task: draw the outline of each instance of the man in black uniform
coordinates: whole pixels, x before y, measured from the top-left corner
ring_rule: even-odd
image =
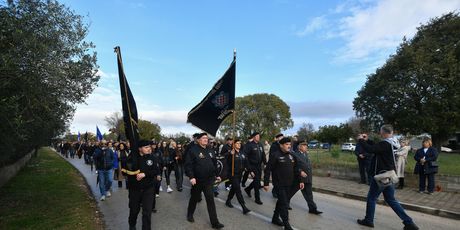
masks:
[[[251,135],[253,140],[245,145],[245,149],[244,152],[248,158],[249,164],[249,169],[250,173],[253,177],[253,182],[244,190],[250,198],[251,196],[251,190],[254,189],[255,203],[261,205],[263,204],[260,198],[260,192],[259,190],[261,185],[262,163],[266,164],[266,159],[263,147],[259,142],[260,140],[260,135],[257,131]]]
[[[129,206],[130,210],[129,217],[129,224],[130,230],[135,230],[136,228],[137,217],[142,205],[142,229],[147,230],[151,229],[151,218],[153,199],[155,194],[154,187],[155,180],[160,180],[160,165],[151,153],[150,141],[142,140],[138,142],[139,154],[136,158],[131,156],[130,160],[135,162],[130,163],[134,169],[138,169],[139,173],[132,175],[128,174],[129,188]],[[131,154],[137,154],[136,151],[132,151]]]
[[[246,187],[246,182],[248,178],[250,173],[249,171],[245,171],[243,174],[241,185],[241,187]],[[252,143],[253,138],[250,136],[249,136],[247,141],[242,147],[243,154],[247,156],[248,155],[244,152],[245,150],[246,145],[248,145],[251,141]]]
[[[280,146],[279,141],[285,136],[281,133],[280,133],[275,136],[275,140],[271,145],[269,152],[269,158],[271,157],[274,152],[280,151]],[[274,186],[272,189],[272,196],[275,198],[277,198],[277,188]]]
[[[303,178],[301,178],[298,172],[299,168],[298,162],[297,162],[295,157],[291,155],[290,149],[291,147],[291,140],[288,138],[284,138],[279,141],[281,151],[274,152],[270,158],[265,169],[264,178],[264,190],[268,192],[269,186],[270,174],[272,174],[272,182],[277,188],[278,198],[272,219],[272,223],[280,226],[284,226],[284,229],[291,230],[292,228],[289,223],[288,218],[288,206],[290,191],[290,189],[296,179],[300,180],[299,186],[300,190],[304,188]],[[278,218],[281,217],[282,221]]]
[[[227,137],[226,140],[226,144],[222,146],[222,148],[219,155],[222,157],[226,158],[230,153],[232,149],[233,142],[233,138],[231,137]],[[225,183],[225,187],[228,192],[230,189],[230,185],[233,183],[230,180],[226,182]],[[225,165],[224,169],[225,168],[230,167],[227,165]]]
[[[322,213],[321,211],[317,210],[317,206],[313,199],[312,186],[312,168],[310,160],[308,156],[307,151],[308,146],[307,142],[303,140],[298,143],[298,151],[293,152],[292,154],[296,159],[299,164],[298,171],[297,173],[303,178],[305,184],[304,189],[300,189],[304,198],[307,202],[309,209],[309,213],[318,215]],[[300,188],[299,185],[300,181],[296,178],[291,188],[291,193],[288,200],[290,200]]]
[[[241,153],[241,141],[237,139],[234,142],[234,150],[230,149],[230,153],[226,157],[226,161],[228,166],[227,169],[227,174],[230,180],[231,188],[226,202],[226,206],[233,208],[231,201],[234,195],[236,194],[237,199],[241,206],[243,210],[243,214],[246,214],[251,211],[245,206],[245,202],[240,189],[241,178],[243,171],[247,170],[248,166],[248,162],[245,155]]]
[[[212,228],[217,229],[223,228],[225,226],[219,222],[217,216],[213,193],[213,184],[216,180],[220,182],[220,176],[219,178],[215,160],[212,159],[212,154],[211,149],[207,147],[208,141],[208,137],[206,133],[202,133],[197,136],[197,142],[198,144],[192,147],[185,157],[185,169],[186,175],[190,178],[190,182],[192,186],[191,195],[188,206],[187,219],[190,222],[194,222],[193,215],[198,201],[199,201],[201,192],[203,192],[206,200],[208,212],[212,226]]]

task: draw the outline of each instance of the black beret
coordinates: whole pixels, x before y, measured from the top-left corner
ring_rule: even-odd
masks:
[[[200,135],[199,133],[194,133],[193,136],[193,138],[197,138],[199,134]]]
[[[195,137],[198,139],[199,139],[204,136],[206,135],[207,137],[207,133],[200,133]]]
[[[279,144],[284,144],[292,141],[291,140],[291,139],[287,137],[282,138],[279,142]]]
[[[282,133],[280,133],[276,135],[275,138],[278,138],[284,136]]]
[[[259,132],[255,132],[251,134],[250,138],[254,138],[255,136],[261,134]]]
[[[149,146],[150,145],[150,141],[146,140],[140,140],[138,143],[138,147],[140,148],[145,146]]]

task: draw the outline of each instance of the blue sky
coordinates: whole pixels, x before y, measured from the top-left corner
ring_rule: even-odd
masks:
[[[120,46],[126,75],[137,103],[140,118],[160,124],[163,134],[172,134],[180,132],[192,133],[197,130],[185,122],[187,112],[205,96],[215,82],[225,71],[232,60],[233,48],[237,48],[237,96],[259,93],[274,93],[289,104],[295,124],[294,128],[284,131],[289,134],[294,133],[303,122],[313,123],[315,127],[344,122],[354,115],[352,101],[364,83],[367,75],[374,72],[396,48],[403,37],[412,37],[420,23],[426,23],[429,19],[460,8],[460,0],[391,0],[381,1],[363,0],[335,1],[263,0],[256,1],[238,0],[229,1],[217,0],[198,1],[154,0],[149,1],[125,0],[101,1],[79,0],[60,0],[84,18],[90,25],[87,40],[95,42],[101,79],[97,88],[88,98],[86,104],[78,105],[74,119],[70,126],[72,132],[94,131],[97,124],[103,133],[108,131],[104,121],[104,117],[121,110],[116,59],[113,47]]]

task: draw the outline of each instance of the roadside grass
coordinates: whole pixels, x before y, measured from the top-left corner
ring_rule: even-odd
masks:
[[[79,229],[104,229],[101,216],[97,209],[96,203],[94,199],[90,194],[87,188],[84,180],[70,164],[61,158],[49,148],[43,148],[39,150],[37,158],[32,158],[28,164],[10,181],[0,189],[0,229],[70,229],[74,230]]]
[[[318,168],[324,168],[329,166],[336,167],[358,168],[358,165],[356,157],[353,152],[343,152],[340,150],[340,146],[333,146],[331,151],[320,149],[310,149],[309,152],[313,167]],[[447,153],[441,152],[438,157],[439,169],[439,174],[446,175],[460,175],[460,154],[452,153]],[[415,162],[414,157],[415,152],[411,151],[408,157],[405,171],[412,174],[415,166]]]

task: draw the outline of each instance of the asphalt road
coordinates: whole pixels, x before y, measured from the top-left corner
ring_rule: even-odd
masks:
[[[291,225],[297,229],[370,229],[356,224],[356,219],[364,217],[365,212],[365,202],[318,193],[313,194],[319,210],[325,212],[319,216],[308,214],[308,206],[299,191],[291,201],[292,210],[289,212]],[[157,202],[158,212],[152,215],[152,229],[196,229],[202,230],[211,228],[207,211],[205,200],[198,204],[194,217],[195,223],[186,222],[186,211],[190,193],[188,181],[184,178],[184,192],[175,191],[171,193],[161,192]],[[276,201],[272,197],[271,192],[261,192],[263,205],[258,205],[243,193],[248,207],[252,212],[247,215],[243,215],[235,196],[232,203],[236,208],[229,208],[224,205],[228,192],[221,188],[220,195],[215,199],[219,221],[225,225],[225,229],[251,230],[262,229],[283,229],[270,223]],[[102,202],[99,201],[100,194],[96,184],[96,174],[90,171],[89,166],[85,165],[82,159],[68,159],[85,177],[93,193],[98,201],[99,207],[103,214],[108,229],[128,229],[128,193],[125,188],[119,189],[114,182],[113,196]],[[411,211],[407,211],[421,229],[434,229],[439,230],[460,229],[460,220],[449,219]],[[375,229],[403,229],[403,223],[389,207],[377,205],[375,224]],[[139,215],[137,228],[141,230],[141,215]],[[175,188],[174,175],[171,175],[172,188]],[[163,187],[165,190],[165,183],[163,179]]]

